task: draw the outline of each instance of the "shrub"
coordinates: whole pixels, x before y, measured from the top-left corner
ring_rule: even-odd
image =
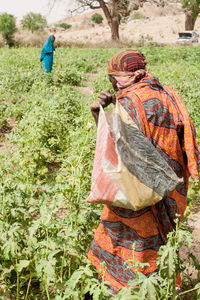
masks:
[[[133,14],[133,20],[139,19],[143,19],[146,17],[144,15],[138,12],[137,12]]]
[[[5,13],[4,13],[0,15],[0,31],[3,37],[4,41],[6,45],[11,46],[12,44],[12,40],[13,34],[17,31],[16,24],[16,19],[13,15]]]
[[[61,24],[57,24],[56,27],[60,27],[66,30],[72,27],[72,25],[67,23],[59,23]]]
[[[19,123],[16,131],[15,142],[17,144],[20,156],[19,157],[21,161],[21,167],[27,168],[28,165],[30,175],[32,173],[38,176],[43,176],[48,171],[47,166],[50,163],[59,162],[64,151],[70,146],[69,141],[70,132],[74,130],[76,117],[79,117],[81,109],[81,102],[79,101],[80,97],[78,93],[68,86],[65,90],[65,99],[62,92],[58,93],[54,98],[50,97],[45,99],[39,98],[31,100],[36,104],[31,109],[24,114],[24,118]]]
[[[103,22],[103,18],[101,14],[96,13],[92,15],[91,19],[94,23],[98,24],[101,24]]]
[[[58,72],[55,73],[53,79],[54,85],[59,86],[63,85],[64,84],[72,85],[73,86],[77,86],[81,85],[82,81],[83,81],[83,77],[82,73],[77,70],[77,69],[72,66],[71,68],[67,67],[65,70]]]

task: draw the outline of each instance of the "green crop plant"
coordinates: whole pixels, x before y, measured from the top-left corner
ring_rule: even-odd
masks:
[[[10,46],[12,46],[14,42],[13,40],[13,36],[14,34],[17,30],[16,24],[16,20],[15,16],[7,13],[1,13],[0,16],[0,31],[4,40],[5,45]]]
[[[130,289],[122,288],[117,296],[112,299],[118,300],[123,298],[125,300],[133,299],[134,300],[141,300],[145,299],[154,300],[182,299],[182,296],[187,294],[194,299],[199,299],[200,293],[200,284],[198,283],[191,287],[187,287],[186,291],[180,291],[180,288],[177,288],[176,283],[176,278],[178,273],[183,275],[187,268],[185,264],[185,260],[180,257],[179,252],[182,247],[184,242],[187,244],[188,250],[191,248],[193,237],[190,231],[184,226],[176,218],[176,229],[172,232],[168,234],[168,241],[166,245],[162,246],[158,252],[158,256],[157,261],[158,271],[153,274],[149,277],[146,276],[142,273],[136,270],[136,278],[129,282]],[[140,268],[142,269],[149,264],[137,262],[135,261],[134,252],[133,250],[133,259],[127,262],[130,264],[129,268]],[[199,263],[192,254],[188,253],[188,257],[192,257],[197,269],[199,268]],[[134,251],[134,244],[133,249]]]
[[[88,105],[95,100],[100,91],[111,87],[106,72],[107,61],[118,49],[97,49],[57,48],[55,52],[53,70],[51,74],[43,74],[39,58],[41,49],[31,48],[10,49],[0,48],[0,131],[2,128],[1,140],[5,147],[4,151],[0,151],[1,170],[0,175],[0,295],[1,299],[23,299],[27,300],[44,299],[68,300],[84,299],[84,295],[89,292],[96,299],[109,299],[105,281],[99,282],[96,278],[96,273],[87,256],[95,230],[99,223],[102,205],[89,205],[85,201],[89,193],[96,138],[96,128]],[[200,113],[198,65],[199,51],[198,47],[149,47],[140,48],[147,58],[147,69],[163,83],[170,85],[181,95],[189,111],[195,125],[198,139],[200,139]],[[129,283],[136,294],[130,299],[147,299],[148,291],[152,289],[151,299],[166,299],[167,296],[181,298],[175,293],[174,276],[179,267],[176,251],[181,245],[180,236],[186,233],[186,240],[191,239],[181,224],[177,224],[177,230],[170,235],[168,244],[159,250],[161,255],[159,263],[161,271],[148,279],[138,273],[138,278],[141,282],[141,291],[134,290],[135,282]],[[186,267],[179,269],[183,276],[183,285],[182,296],[190,290],[194,298],[198,299],[199,290],[195,283],[191,282]],[[199,182],[192,179],[189,194],[189,202],[198,205],[199,199]],[[8,118],[16,119],[16,126],[9,132],[3,136],[3,126],[7,125]],[[93,90],[93,96],[88,96],[80,92],[84,86]],[[191,261],[199,271],[199,263],[192,255],[187,254]],[[130,291],[125,289],[123,296],[128,298]],[[161,283],[158,288],[158,275]]]

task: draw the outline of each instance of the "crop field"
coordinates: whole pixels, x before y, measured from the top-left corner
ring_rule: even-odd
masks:
[[[31,48],[12,49],[0,48],[0,158],[1,164],[0,179],[0,299],[32,300],[43,299],[68,300],[84,299],[84,295],[89,291],[95,300],[108,299],[122,299],[122,294],[111,298],[107,292],[105,281],[99,282],[96,278],[94,268],[88,260],[87,256],[94,233],[100,221],[102,206],[87,204],[85,200],[89,194],[96,135],[96,127],[90,112],[90,105],[96,98],[100,91],[111,87],[106,74],[107,61],[118,49],[95,49],[57,48],[54,57],[53,73],[43,75],[39,59],[41,49]],[[188,268],[177,254],[183,243],[184,238],[189,250],[192,240],[191,234],[184,225],[177,223],[177,229],[169,238],[168,244],[161,249],[159,261],[160,272],[150,279],[144,278],[138,272],[137,281],[132,283],[132,288],[123,290],[123,300],[133,299],[200,299],[200,284],[190,279]],[[147,67],[151,74],[157,76],[161,82],[172,87],[181,95],[194,122],[199,143],[200,143],[200,47],[159,47],[149,46],[140,49],[146,57],[148,63]],[[198,207],[200,197],[199,182],[191,180],[188,203]],[[182,273],[183,284],[182,295],[176,292],[175,275],[177,269]],[[190,263],[200,272],[200,262],[190,254]],[[134,288],[144,282],[140,290]],[[136,291],[131,297],[131,291]],[[187,293],[189,298],[184,298]]]

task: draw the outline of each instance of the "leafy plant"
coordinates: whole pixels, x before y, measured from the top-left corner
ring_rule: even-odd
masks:
[[[146,17],[144,15],[138,12],[136,12],[134,13],[132,19],[133,17],[133,20],[143,19]]]
[[[101,14],[96,13],[92,15],[91,18],[92,21],[97,24],[102,24],[103,20],[103,18]]]
[[[55,27],[59,27],[64,29],[65,30],[66,30],[72,27],[72,25],[67,23],[60,23],[55,25],[57,26]]]
[[[88,105],[95,100],[100,91],[111,87],[106,74],[107,61],[119,49],[95,49],[57,48],[54,62],[54,72],[50,74],[43,74],[38,59],[41,49],[33,48],[8,49],[0,48],[0,125],[5,126],[9,117],[15,119],[16,127],[9,133],[5,133],[1,140],[5,147],[5,151],[0,151],[1,168],[0,173],[0,283],[1,287],[0,294],[2,299],[10,298],[30,300],[47,299],[83,299],[88,292],[96,299],[110,298],[107,294],[107,283],[98,281],[95,270],[88,261],[87,256],[94,234],[95,229],[99,224],[102,206],[84,203],[90,189],[96,134],[96,130]],[[148,70],[163,83],[169,84],[183,97],[196,128],[198,140],[200,136],[200,114],[198,66],[196,62],[199,56],[199,47],[149,47],[139,48],[145,55],[149,64]],[[125,289],[117,295],[118,299],[161,299],[175,296],[175,273],[182,272],[183,282],[182,295],[176,293],[177,300],[190,290],[192,300],[199,297],[199,285],[191,280],[187,269],[176,251],[181,245],[183,239],[190,240],[190,234],[178,223],[176,232],[172,233],[166,246],[160,249],[162,255],[158,263],[161,269],[158,273],[148,278],[138,272],[136,281],[130,282],[131,289]],[[192,180],[189,193],[190,202],[198,205],[199,193],[199,182]],[[81,93],[83,85],[93,90],[93,97]],[[195,260],[188,250],[188,258],[198,271],[200,263]],[[140,285],[141,289],[135,289],[136,284]],[[129,292],[134,291],[134,296]]]
[[[3,37],[4,41],[6,45],[11,46],[13,43],[13,34],[17,31],[16,22],[16,18],[12,15],[7,13],[4,13],[0,14],[0,31]]]
[[[45,17],[40,14],[31,12],[27,14],[26,14],[21,21],[22,28],[26,30],[31,31],[33,33],[34,31],[43,30],[47,25],[47,21]]]
[[[134,246],[133,249],[133,259],[126,262],[130,264],[129,268],[133,268],[136,275],[136,278],[128,283],[130,288],[128,289],[122,288],[116,297],[113,297],[115,300],[123,298],[125,300],[133,299],[138,300],[143,300],[147,299],[154,300],[161,299],[159,300],[177,299],[181,299],[181,296],[195,291],[198,295],[200,286],[199,283],[189,289],[181,293],[177,287],[177,277],[179,273],[184,271],[186,268],[184,265],[184,260],[179,256],[179,251],[183,245],[184,240],[187,245],[190,249],[193,239],[192,234],[176,219],[176,230],[168,234],[168,241],[166,245],[160,247],[158,254],[157,263],[158,271],[149,277],[138,271],[138,267],[142,269],[148,264],[137,262],[135,261],[134,252]],[[197,269],[199,268],[199,264],[192,255],[190,255],[193,259]]]

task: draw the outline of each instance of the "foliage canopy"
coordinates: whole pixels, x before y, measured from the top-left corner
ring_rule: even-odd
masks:
[[[9,47],[12,43],[12,39],[13,35],[17,30],[16,23],[16,18],[12,15],[7,13],[3,13],[1,14],[0,15],[0,31],[3,37],[5,44],[7,44]]]
[[[184,10],[186,18],[185,19],[185,30],[193,30],[195,25],[196,20],[200,12],[200,1],[198,0],[182,0],[182,6]]]
[[[103,18],[101,14],[96,13],[92,15],[91,19],[94,23],[98,24],[101,24],[103,22]]]
[[[23,17],[23,18],[21,22],[22,28],[24,29],[32,32],[42,30],[47,26],[47,22],[46,18],[41,15],[42,14],[36,13],[31,12],[27,14]]]

